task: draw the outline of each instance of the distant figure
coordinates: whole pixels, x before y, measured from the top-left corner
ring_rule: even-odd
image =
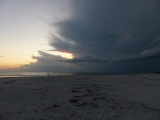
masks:
[[[49,76],[49,73],[46,75]]]

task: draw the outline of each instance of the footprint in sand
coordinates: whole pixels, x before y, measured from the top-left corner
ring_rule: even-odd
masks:
[[[9,80],[11,81],[6,81],[5,84],[11,84],[15,82],[16,81],[18,80]]]

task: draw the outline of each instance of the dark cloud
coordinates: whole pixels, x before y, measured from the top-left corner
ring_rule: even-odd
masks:
[[[32,58],[37,60],[37,62],[30,63],[29,65],[24,65],[17,69],[17,70],[26,71],[43,71],[43,72],[47,71],[58,72],[66,72],[68,71],[69,73],[70,68],[69,70],[70,65],[67,63],[63,63],[58,61],[61,60],[68,60],[64,58],[63,58],[60,56],[52,55],[42,51],[39,51],[39,56],[32,56]]]
[[[52,55],[42,51],[39,51],[39,56],[32,56],[32,58],[37,60],[37,62],[28,65],[24,65],[18,70],[39,71],[68,72],[109,72],[120,73],[151,72],[155,72],[160,71],[160,16],[160,0],[121,0],[72,0],[72,14],[70,18],[66,20],[58,22],[53,24],[52,27],[57,30],[56,34],[52,33],[50,40],[50,46],[52,46],[54,51],[65,51],[73,53],[75,57],[74,59],[66,59],[59,56]]]
[[[87,57],[77,58],[65,60],[57,60],[60,62],[66,62],[76,64],[83,65],[84,63],[84,66],[87,62],[88,64],[97,63],[104,63],[104,61],[102,61],[99,59],[95,59],[89,56],[85,56]]]
[[[39,55],[40,56],[32,56],[32,58],[37,60],[37,63],[42,63],[40,62],[47,63],[53,63],[59,60],[65,60],[67,59],[63,58],[60,56],[51,55],[51,54],[41,51],[38,51]]]
[[[76,63],[87,63],[85,64],[93,63],[100,64],[104,63],[104,68],[108,67],[111,69],[117,67],[122,68],[122,62],[124,68],[128,66],[130,70],[134,66],[138,66],[142,65],[143,69],[145,65],[149,67],[150,65],[143,64],[147,61],[154,66],[153,68],[158,70],[155,64],[152,64],[153,61],[159,58],[160,50],[160,2],[157,0],[131,0],[129,1],[125,0],[121,1],[117,0],[81,0],[77,1],[73,0],[72,3],[73,9],[72,7],[73,12],[72,17],[68,20],[54,24],[58,28],[58,32],[61,37],[57,38],[53,35],[51,41],[50,45],[59,50],[65,50],[73,52],[77,58],[72,60],[68,60],[65,62]],[[83,58],[83,56],[92,56],[88,59]],[[118,63],[121,64],[119,67]],[[70,44],[73,42],[75,44]],[[156,64],[159,64],[158,61]]]
[[[68,40],[73,40],[76,44],[72,50],[73,52],[78,53],[83,55],[86,54],[94,55],[98,54],[97,58],[103,55],[122,54],[122,53],[127,54],[139,53],[141,51],[149,48],[148,44],[157,37],[160,31],[160,26],[158,21],[160,20],[159,13],[159,7],[155,1],[134,0],[130,1],[120,1],[116,0],[116,1],[107,0],[107,1],[103,0],[97,1],[89,0],[85,1],[85,0],[79,1],[73,1],[73,8],[74,12],[72,17],[70,20],[61,22],[56,25],[59,27],[59,34],[64,37],[66,41],[59,40],[52,38],[56,43],[50,44],[58,49],[65,49],[70,50],[74,46],[66,44]],[[138,46],[136,50],[135,46]]]
[[[51,46],[53,46],[57,49],[63,50],[67,50],[70,51],[72,47],[72,43],[71,43],[68,41],[62,40],[59,38],[53,35],[52,34],[52,39],[54,39],[54,41],[50,41]]]

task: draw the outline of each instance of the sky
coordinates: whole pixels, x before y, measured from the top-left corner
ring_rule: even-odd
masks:
[[[0,0],[0,70],[15,71],[36,71],[49,72],[47,71],[56,72],[97,72],[120,73],[135,73],[156,72],[160,72],[160,0],[121,0],[123,1],[115,0],[48,0]]]

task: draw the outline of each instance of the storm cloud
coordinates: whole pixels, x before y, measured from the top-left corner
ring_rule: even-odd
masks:
[[[36,60],[36,62],[21,66],[19,69],[25,70],[40,71],[67,72],[100,72],[123,73],[133,73],[152,72],[156,72],[160,71],[160,5],[160,0],[121,0],[123,1],[115,0],[69,0],[71,4],[70,7],[70,16],[66,19],[48,24],[54,29],[50,36],[48,41],[50,46],[53,48],[52,51],[62,51],[72,53],[75,57],[72,59],[67,59],[60,56],[53,55],[43,51],[39,51],[39,56],[32,56],[32,58]]]
[[[116,0],[82,0],[78,1],[72,0],[72,15],[70,19],[57,23],[53,25],[57,28],[58,33],[61,37],[57,37],[52,34],[50,45],[59,50],[64,50],[72,52],[78,59],[70,60],[65,62],[72,62],[74,63],[88,61],[85,59],[80,59],[86,56],[89,56],[97,61],[104,61],[98,63],[100,64],[105,63],[104,68],[108,67],[110,63],[114,66],[132,69],[132,66],[136,65],[138,70],[138,66],[149,69],[152,65],[155,71],[160,69],[156,66],[160,66],[159,60],[160,52],[160,1],[156,0],[129,0],[131,1],[123,0],[122,1]],[[155,63],[152,61],[158,61]],[[110,62],[103,62],[108,61]],[[90,61],[90,59],[87,60]]]

